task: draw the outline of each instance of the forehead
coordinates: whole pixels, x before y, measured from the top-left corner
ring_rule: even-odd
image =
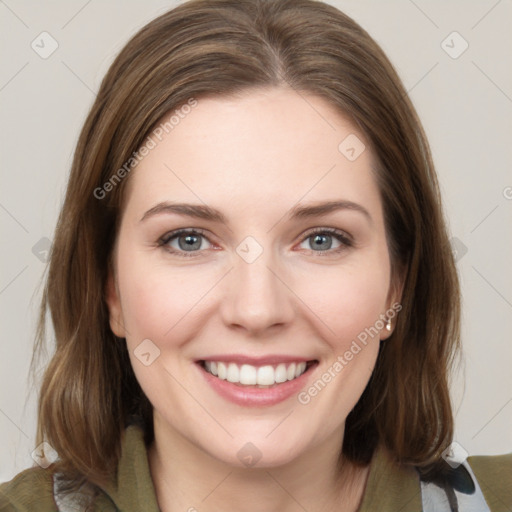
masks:
[[[127,200],[142,207],[154,202],[175,199],[213,204],[220,209],[238,206],[267,208],[286,202],[288,208],[301,199],[310,200],[335,200],[348,194],[351,200],[378,200],[373,171],[373,157],[364,136],[349,119],[323,98],[294,90],[274,88],[250,91],[238,97],[217,97],[199,98],[195,107],[182,112],[167,127],[151,134],[155,145],[132,172],[127,193]],[[162,122],[170,121],[171,112]]]

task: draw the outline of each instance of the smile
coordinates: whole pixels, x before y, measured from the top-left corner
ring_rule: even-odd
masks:
[[[243,386],[255,386],[259,388],[265,388],[296,379],[306,372],[314,361],[307,362],[303,361],[299,362],[283,363],[272,365],[255,366],[250,364],[237,364],[232,362],[212,361],[202,361],[202,366],[207,372],[221,380],[225,380],[231,383]]]
[[[276,405],[298,394],[315,375],[314,369],[319,366],[319,360],[283,354],[252,355],[232,354],[213,354],[205,358],[195,360],[195,365],[207,386],[223,399],[243,407],[264,407]]]

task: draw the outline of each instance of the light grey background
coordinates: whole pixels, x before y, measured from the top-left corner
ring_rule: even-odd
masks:
[[[456,441],[470,454],[496,454],[512,451],[512,273],[510,263],[512,259],[512,128],[512,5],[510,0],[432,0],[396,0],[383,2],[376,0],[333,0],[329,2],[353,17],[380,43],[397,68],[422,119],[433,150],[452,236],[456,238],[464,301],[463,334],[465,365],[452,383],[457,424]],[[0,33],[3,61],[0,71],[1,157],[0,224],[2,245],[0,283],[1,340],[0,351],[0,482],[34,463],[29,454],[34,450],[36,394],[29,386],[28,371],[40,294],[38,288],[44,270],[45,238],[51,239],[63,194],[78,133],[103,76],[116,53],[136,30],[177,3],[161,0],[143,1],[55,0],[39,1],[0,0]],[[33,40],[43,52],[40,34],[46,30],[59,44],[55,52],[44,60],[30,47]],[[470,46],[457,58],[450,57],[463,49],[465,40]],[[51,40],[47,38],[44,47],[47,51]]]

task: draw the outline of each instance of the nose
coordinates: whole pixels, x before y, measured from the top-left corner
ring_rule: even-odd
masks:
[[[225,292],[221,305],[222,316],[225,323],[229,327],[244,330],[253,335],[259,335],[272,328],[283,327],[290,323],[294,315],[293,300],[293,293],[286,283],[287,279],[282,268],[271,256],[270,251],[265,251],[254,261],[249,263],[242,258],[235,254],[234,267],[229,274],[228,281],[225,286]]]

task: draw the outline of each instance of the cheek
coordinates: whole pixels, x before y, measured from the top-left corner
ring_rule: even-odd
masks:
[[[153,264],[150,259],[142,254],[138,257],[119,259],[119,283],[124,321],[128,334],[127,339],[131,345],[138,343],[143,339],[148,338],[160,344],[162,340],[177,339],[176,333],[181,329],[182,325],[189,324],[197,315],[200,310],[200,299],[208,292],[215,280],[211,270],[197,269],[193,272],[163,264]]]
[[[331,431],[339,427],[340,421],[344,421],[361,396],[374,369],[380,345],[380,331],[385,327],[381,315],[385,313],[389,279],[386,267],[382,265],[376,266],[365,266],[365,272],[346,268],[335,271],[316,273],[314,285],[302,287],[300,292],[308,305],[321,320],[323,336],[324,343],[321,363],[316,379],[298,394],[298,401],[311,416],[323,418],[323,428],[327,431]]]
[[[155,265],[144,254],[119,260],[118,273],[123,315],[126,328],[126,340],[132,365],[139,383],[152,403],[157,405],[162,400],[162,390],[167,390],[163,395],[176,411],[185,405],[178,400],[180,395],[173,379],[169,377],[169,371],[173,376],[187,369],[181,364],[186,362],[186,358],[182,358],[184,348],[200,329],[202,316],[201,299],[209,289],[214,276],[202,271],[185,273],[178,268],[160,264]],[[157,358],[148,366],[143,365],[136,355],[149,351],[152,359],[155,348],[151,343],[143,352],[140,348],[144,340],[150,340],[160,351]]]
[[[295,280],[295,289],[301,299],[323,323],[327,334],[326,339],[330,340],[333,348],[340,349],[366,329],[375,325],[387,308],[386,303],[389,284],[389,272],[386,264],[381,261],[380,264],[357,264],[335,267],[326,267],[316,269],[313,279],[302,278]],[[381,320],[376,327],[382,329]]]

